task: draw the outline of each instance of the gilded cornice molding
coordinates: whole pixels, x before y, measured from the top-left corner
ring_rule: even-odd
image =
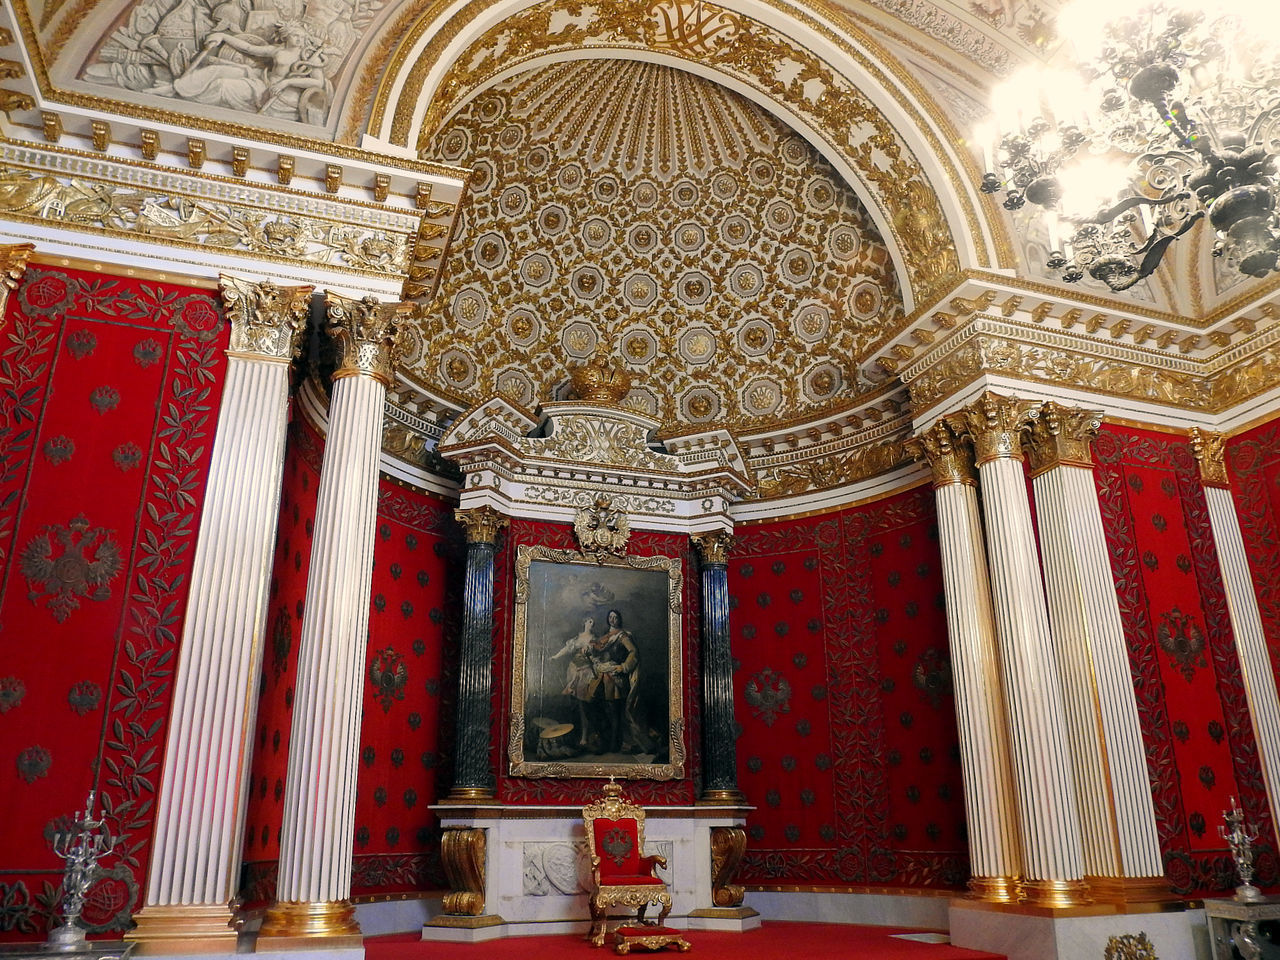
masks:
[[[456,510],[454,514],[456,520],[463,527],[468,543],[479,543],[496,544],[500,531],[508,526],[510,519],[491,507],[485,506],[476,508]]]
[[[4,324],[8,296],[11,291],[17,289],[26,270],[30,258],[35,250],[34,244],[27,243],[0,245],[0,329]]]
[[[1051,400],[1043,404],[1038,418],[1031,421],[1027,449],[1033,476],[1062,465],[1092,468],[1091,446],[1102,424],[1102,412],[1063,406]]]
[[[355,301],[327,291],[326,305],[329,322],[326,329],[339,348],[338,364],[332,379],[363,375],[374,378],[389,388],[394,384],[396,366],[403,350],[402,322],[414,305],[403,302],[385,303],[370,295]]]
[[[953,425],[944,420],[938,420],[929,428],[906,441],[904,445],[906,452],[916,459],[926,459],[932,471],[932,484],[935,489],[954,484],[976,485],[976,476],[972,450],[967,447]]]
[[[725,531],[716,531],[692,535],[690,539],[699,553],[704,565],[722,565],[727,564],[729,555],[736,543],[736,538],[731,534]]]
[[[270,281],[255,282],[221,273],[219,283],[223,302],[231,325],[229,352],[289,361],[298,356],[309,313],[311,296],[314,289],[311,285],[282,287]]]
[[[971,404],[946,418],[956,435],[967,435],[973,442],[976,466],[998,459],[1023,459],[1021,444],[1023,434],[1029,430],[1031,422],[1039,416],[1040,403],[985,391]]]
[[[1230,480],[1225,460],[1224,435],[1193,428],[1188,432],[1192,452],[1198,464],[1202,484],[1207,487],[1230,489]]]

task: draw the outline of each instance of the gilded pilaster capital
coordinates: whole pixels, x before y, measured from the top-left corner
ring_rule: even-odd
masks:
[[[927,459],[932,471],[934,488],[955,484],[976,485],[976,479],[972,451],[968,449],[953,425],[944,420],[938,420],[928,429],[904,442],[904,448],[914,459]]]
[[[25,272],[29,259],[36,249],[32,243],[0,245],[0,324],[3,323],[4,313],[9,292],[17,288]]]
[[[1004,458],[1022,460],[1021,437],[1039,413],[1040,405],[1037,401],[1023,400],[986,391],[967,407],[945,417],[957,435],[966,435],[972,440],[977,467],[992,460]]]
[[[454,515],[456,520],[463,526],[468,543],[496,543],[500,530],[508,526],[509,519],[491,507],[486,506],[464,510],[456,510]]]
[[[389,388],[394,384],[395,368],[402,354],[404,346],[402,328],[405,318],[413,309],[413,304],[406,302],[382,302],[370,295],[355,301],[326,291],[325,295],[329,323],[326,330],[337,344],[340,352],[339,363],[332,379],[363,375],[374,378]]]
[[[231,326],[229,353],[246,354],[288,361],[298,357],[309,312],[310,298],[314,289],[311,285],[282,287],[270,281],[257,282],[221,273],[219,280],[221,295]]]
[[[1204,431],[1193,427],[1188,434],[1193,454],[1198,464],[1202,484],[1207,487],[1230,488],[1230,481],[1225,462],[1224,438],[1221,434]]]
[[[1049,400],[1041,408],[1039,417],[1031,422],[1028,440],[1028,452],[1033,474],[1038,474],[1062,465],[1092,467],[1091,445],[1096,438],[1102,422],[1102,412],[1065,406]]]
[[[704,564],[726,564],[730,552],[736,543],[736,538],[727,531],[715,531],[706,533],[691,535],[690,539],[698,551]]]

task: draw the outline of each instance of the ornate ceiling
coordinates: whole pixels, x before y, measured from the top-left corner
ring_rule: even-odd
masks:
[[[1242,282],[1209,256],[1209,236],[1188,235],[1153,278],[1122,295],[1046,281],[1040,227],[1015,221],[977,190],[981,162],[967,136],[993,85],[1023,64],[1055,56],[1051,0],[614,0],[585,4],[570,0],[12,0],[0,13],[0,173],[53,191],[29,202],[21,190],[0,205],[8,221],[87,251],[164,243],[166,270],[207,259],[215,236],[280,280],[345,284],[428,304],[411,346],[409,380],[398,384],[389,407],[404,460],[418,462],[460,410],[499,391],[527,408],[559,394],[569,366],[607,342],[638,376],[631,401],[689,444],[709,426],[733,426],[762,496],[794,496],[881,476],[903,461],[901,441],[916,414],[990,377],[1109,395],[1139,420],[1170,405],[1219,418],[1264,394],[1275,377],[1280,278]],[[83,214],[60,199],[102,190],[113,203]],[[239,204],[273,211],[263,230],[239,215]],[[458,204],[466,169],[475,168],[468,195]],[[351,237],[352,223],[385,235]],[[317,241],[299,257],[296,237]]]
[[[747,429],[769,422],[810,419],[849,402],[859,389],[857,366],[882,329],[902,319],[901,297],[885,246],[853,192],[810,145],[761,108],[715,84],[671,68],[640,61],[575,60],[521,74],[486,90],[449,121],[431,142],[430,157],[476,170],[454,242],[455,263],[413,344],[411,368],[424,383],[440,386],[463,403],[496,391],[527,407],[556,395],[567,377],[567,364],[590,357],[602,342],[619,353],[636,376],[629,403],[665,421],[668,431],[711,423]]]

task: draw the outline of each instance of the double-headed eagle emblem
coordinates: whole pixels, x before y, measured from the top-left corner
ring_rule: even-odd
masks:
[[[609,554],[624,555],[630,535],[629,523],[625,514],[620,510],[613,508],[611,498],[601,494],[596,497],[592,506],[579,509],[575,515],[574,528],[582,553],[599,561]]]

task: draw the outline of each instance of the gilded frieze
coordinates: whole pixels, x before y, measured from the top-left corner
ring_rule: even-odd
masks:
[[[1078,388],[1099,394],[1138,399],[1208,411],[1214,404],[1210,383],[1201,376],[1121,357],[1101,356],[1091,351],[1087,341],[1076,347],[1042,345],[994,335],[975,334],[943,354],[920,364],[919,372],[903,372],[914,408],[924,411],[987,374],[1019,378],[1042,383]]]
[[[899,438],[864,444],[840,455],[797,459],[793,462],[756,470],[758,496],[762,498],[789,496],[856,483],[889,471],[912,460]]]
[[[11,163],[0,164],[0,211],[12,219],[51,222],[63,226],[100,231],[119,236],[153,239],[183,246],[248,254],[289,262],[300,261],[369,274],[404,273],[408,264],[408,234],[368,225],[328,220],[294,211],[272,210],[264,204],[255,204],[244,190],[242,203],[181,192],[176,188],[122,183],[104,166],[102,176],[76,176],[33,169]]]
[[[438,385],[459,401],[496,392],[527,408],[560,395],[568,369],[606,346],[633,374],[627,404],[671,427],[749,426],[809,419],[845,405],[862,389],[853,360],[902,315],[901,296],[886,249],[852,190],[810,146],[766,112],[718,85],[660,65],[631,61],[574,61],[504,80],[465,107],[432,141],[432,154],[476,168],[454,243],[460,248],[434,304],[422,311],[418,326],[422,352],[412,361],[416,381]]]

